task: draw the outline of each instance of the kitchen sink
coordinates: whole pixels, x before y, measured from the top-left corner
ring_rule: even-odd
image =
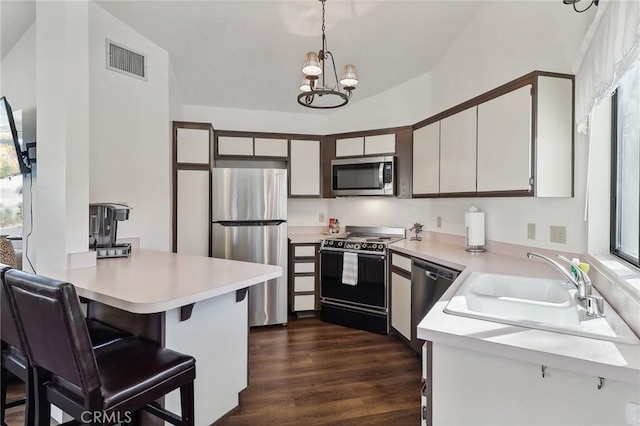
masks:
[[[585,309],[576,301],[576,289],[571,285],[559,280],[486,273],[472,272],[465,279],[444,309],[445,313],[513,325],[628,344],[640,344],[640,340],[611,307],[607,306],[604,318],[594,318],[587,315]]]

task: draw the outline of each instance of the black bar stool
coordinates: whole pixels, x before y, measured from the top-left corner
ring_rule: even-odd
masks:
[[[9,266],[0,263],[0,280],[2,284],[0,288],[1,316],[1,329],[2,351],[0,355],[0,387],[1,393],[0,398],[1,408],[0,419],[4,425],[6,409],[18,406],[26,403],[25,414],[25,424],[34,425],[34,412],[36,405],[32,388],[31,371],[23,349],[15,322],[11,314],[11,310],[5,295],[4,283],[6,271],[11,270]],[[95,320],[86,320],[93,348],[99,348],[117,341],[125,337],[132,336],[128,332],[115,328]],[[8,371],[26,384],[25,398],[14,401],[7,402],[7,387]]]
[[[84,424],[102,424],[137,418],[139,410],[144,409],[175,425],[190,426],[194,424],[194,405],[193,384],[195,377],[195,359],[136,337],[128,337],[94,350],[92,346],[76,292],[72,284],[13,270],[5,272],[5,284],[11,308],[33,372],[38,402],[36,417],[38,425],[49,425],[51,403]],[[176,389],[180,389],[181,403],[181,417],[160,408],[154,401]]]

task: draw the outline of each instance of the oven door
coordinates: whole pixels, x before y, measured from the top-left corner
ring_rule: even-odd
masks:
[[[342,280],[343,270],[343,252],[325,250],[320,252],[320,273],[321,297],[323,301],[353,305],[358,307],[369,308],[386,311],[387,305],[386,277],[385,268],[386,260],[384,255],[358,254],[358,281],[356,285],[343,284]]]

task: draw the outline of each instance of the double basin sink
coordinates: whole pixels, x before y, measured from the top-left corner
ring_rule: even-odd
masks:
[[[627,344],[640,344],[640,340],[612,308],[608,307],[604,317],[591,317],[576,298],[577,290],[570,284],[560,280],[486,273],[473,272],[468,275],[444,309],[445,313],[507,324]]]

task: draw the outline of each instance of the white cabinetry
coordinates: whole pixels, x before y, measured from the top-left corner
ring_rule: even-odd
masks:
[[[224,136],[219,136],[217,140],[217,156],[236,156],[259,157],[265,157],[284,158],[288,157],[288,139],[254,137]]]
[[[336,157],[358,156],[384,154],[394,154],[396,151],[396,133],[390,133],[388,134],[376,135],[356,137],[352,138],[336,139]]]
[[[316,310],[316,301],[318,300],[319,258],[318,253],[320,244],[316,243],[292,243],[289,245],[290,255],[290,264],[293,272],[290,276],[290,282],[289,289],[291,310],[299,315],[304,311],[312,311]]]
[[[476,193],[476,129],[477,107],[472,107],[450,116],[441,120],[440,137],[440,193]]]
[[[430,195],[439,193],[440,157],[440,122],[439,121],[418,129],[413,132],[413,195]]]
[[[598,390],[599,378],[591,375],[572,372],[549,366],[543,379],[541,372],[541,365],[463,349],[434,342],[431,355],[432,367],[432,402],[431,407],[434,425],[561,425],[565,426],[600,425],[623,425],[628,424],[625,418],[625,407],[627,402],[640,403],[640,394],[636,385],[619,382],[605,378],[604,388]],[[464,401],[464,410],[460,409],[460,401]]]
[[[290,158],[289,165],[290,183],[289,187],[290,196],[305,196],[320,197],[321,193],[321,145],[319,140],[290,140]]]
[[[477,192],[514,191],[526,191],[530,190],[532,144],[531,143],[532,121],[532,107],[531,84],[518,89],[479,105],[478,113],[477,160],[478,167],[477,174]]]
[[[411,342],[411,258],[391,252],[391,295],[390,318],[391,326],[407,340]]]
[[[391,274],[391,326],[397,330],[400,334],[410,341],[411,339],[411,279],[392,271]]]
[[[173,221],[174,231],[173,252],[203,256],[209,256],[211,228],[210,211],[210,143],[213,138],[213,130],[210,125],[200,123],[174,122],[174,176],[174,206],[175,216]]]

